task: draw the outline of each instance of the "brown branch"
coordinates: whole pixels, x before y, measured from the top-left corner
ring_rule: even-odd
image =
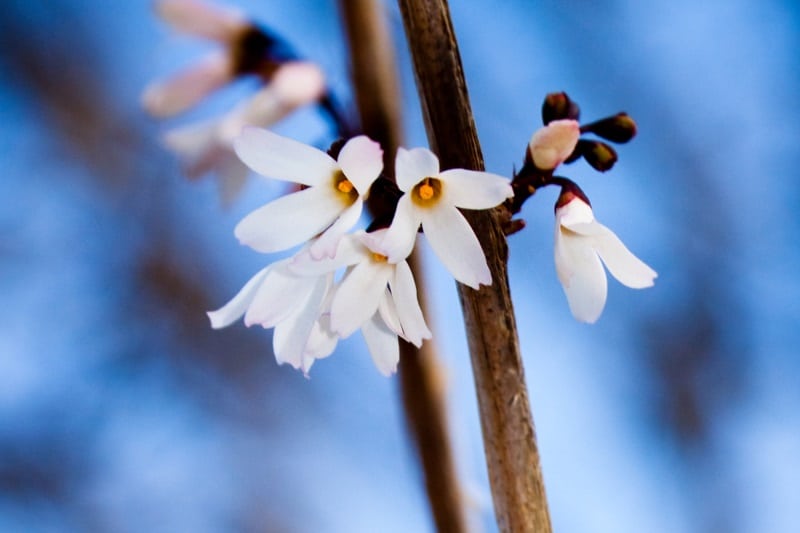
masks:
[[[481,242],[492,274],[493,284],[476,291],[462,285],[458,286],[467,333],[477,392],[488,468],[498,526],[503,532],[550,532],[551,528],[538,452],[522,366],[515,320],[507,279],[507,245],[501,225],[510,215],[500,207],[492,211],[464,212]],[[484,165],[468,98],[462,67],[446,0],[399,0],[412,57],[430,145],[439,157],[443,169],[459,167],[483,171]]]
[[[399,366],[401,389],[407,424],[416,444],[416,449],[422,464],[429,501],[438,531],[458,533],[467,531],[460,490],[450,442],[440,365],[431,341],[426,341],[419,350],[409,343],[401,342],[401,356]],[[393,175],[394,158],[402,137],[396,66],[388,29],[381,3],[375,0],[341,0],[340,4],[350,45],[355,93],[364,132],[384,147],[384,166],[386,175]],[[424,297],[426,290],[419,257],[415,254],[408,260],[416,279],[421,306],[425,312],[426,304]],[[385,211],[385,206],[373,206],[377,212]]]

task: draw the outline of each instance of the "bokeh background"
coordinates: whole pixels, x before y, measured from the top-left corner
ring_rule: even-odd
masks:
[[[138,104],[142,87],[202,54],[209,45],[176,35],[153,15],[148,1],[5,0],[0,15],[0,532],[116,531],[432,532],[419,469],[405,431],[396,380],[376,372],[358,334],[312,368],[310,379],[273,361],[269,332],[240,325],[212,332],[203,311],[221,306],[268,258],[238,245],[231,231],[240,218],[278,192],[274,185],[253,179],[232,207],[222,207],[213,180],[187,181],[158,138],[168,126],[145,116]],[[655,288],[636,292],[611,281],[608,305],[598,325],[586,326],[572,320],[552,266],[552,209],[556,191],[543,190],[524,207],[528,228],[511,238],[511,281],[554,527],[559,532],[793,532],[800,507],[800,256],[798,249],[800,182],[800,9],[790,0],[539,2],[453,2],[451,8],[488,170],[509,175],[537,126],[543,94],[564,89],[581,104],[585,121],[626,110],[638,121],[640,135],[622,148],[616,168],[601,176],[581,161],[563,170],[590,195],[596,216],[660,273]],[[459,467],[475,531],[494,531],[471,373],[452,280],[430,260],[431,321],[446,370],[447,398]],[[323,65],[337,98],[349,106],[348,54],[334,1],[239,0],[236,4],[285,37],[302,55]],[[426,144],[397,6],[386,2],[400,61],[408,146]],[[309,109],[282,123],[276,130],[320,147],[332,141],[325,119]],[[252,89],[246,81],[213,98],[190,118],[214,115]]]

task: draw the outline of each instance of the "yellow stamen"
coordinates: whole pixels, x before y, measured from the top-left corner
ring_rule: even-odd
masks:
[[[435,192],[433,188],[427,181],[421,185],[418,190],[418,193],[421,199],[425,200],[429,200],[434,197]]]
[[[388,258],[388,257],[379,253],[373,251],[372,255],[372,259],[376,262],[381,262],[379,263],[387,262]]]
[[[353,185],[350,181],[346,179],[341,179],[336,186],[339,191],[343,193],[349,193],[353,190],[354,186]]]

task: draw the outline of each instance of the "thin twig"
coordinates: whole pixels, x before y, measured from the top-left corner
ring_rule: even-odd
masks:
[[[410,343],[402,342],[399,373],[406,420],[414,440],[424,473],[427,492],[433,515],[438,531],[460,533],[467,529],[450,441],[440,364],[431,341],[426,341],[419,350]],[[385,174],[391,176],[393,172],[394,158],[402,136],[396,65],[385,16],[381,3],[375,0],[341,0],[340,4],[350,45],[355,92],[364,132],[384,147]],[[415,254],[408,260],[416,279],[421,306],[424,313],[426,288],[419,257]],[[384,206],[372,206],[379,212]]]
[[[467,333],[478,399],[489,475],[498,526],[503,532],[551,532],[551,527],[538,452],[520,354],[516,323],[507,280],[507,245],[502,229],[502,222],[510,217],[503,207],[490,211],[464,212],[480,240],[492,274],[493,284],[476,291],[462,285],[458,286]],[[456,167],[483,171],[484,166],[469,102],[461,62],[446,0],[399,0],[412,57],[430,145],[439,157],[443,169]]]

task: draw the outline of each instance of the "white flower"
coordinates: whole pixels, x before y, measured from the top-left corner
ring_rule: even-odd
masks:
[[[328,327],[332,333],[344,338],[360,328],[375,364],[385,376],[395,372],[399,356],[398,335],[419,347],[424,339],[431,339],[431,333],[426,324],[418,302],[416,288],[410,268],[404,260],[394,263],[388,262],[386,257],[372,247],[386,230],[380,230],[374,235],[368,235],[362,231],[342,237],[334,258],[315,261],[307,254],[298,254],[291,268],[306,275],[320,275],[345,266],[350,267],[342,280],[335,289],[331,302]]]
[[[382,151],[379,145],[364,135],[350,139],[342,148],[337,161],[320,150],[262,129],[246,128],[234,143],[236,152],[243,162],[256,172],[264,176],[298,183],[308,187],[275,200],[249,214],[235,227],[235,234],[240,241],[258,251],[267,253],[284,250],[309,240],[321,232],[325,231],[310,247],[309,252],[314,259],[334,256],[339,240],[359,219],[371,185],[383,168]]]
[[[161,0],[156,3],[156,10],[159,15],[179,31],[217,41],[225,45],[227,49],[212,51],[203,59],[192,66],[164,80],[153,83],[145,89],[142,98],[143,105],[153,116],[168,117],[182,112],[193,106],[207,95],[228,83],[236,76],[236,59],[229,49],[238,38],[252,25],[240,11],[216,6],[197,0]]]
[[[569,119],[562,119],[553,121],[536,131],[532,136],[529,142],[528,150],[531,160],[539,170],[553,170],[572,154],[580,137],[580,127],[577,121]]]
[[[333,284],[333,274],[311,275],[301,275],[288,268],[293,259],[289,258],[272,264],[260,271],[250,279],[234,298],[220,309],[207,313],[213,328],[218,329],[229,325],[244,315],[244,321],[247,326],[258,324],[265,328],[274,327],[273,350],[279,364],[287,363],[307,374],[314,360],[328,356],[333,352],[338,339],[329,332],[325,325],[327,319],[323,317]]]
[[[391,263],[396,263],[409,255],[413,248],[418,229],[421,226],[433,250],[455,279],[475,289],[481,284],[491,285],[491,277],[482,248],[470,225],[457,208],[472,209],[486,209],[494,207],[514,195],[508,179],[490,173],[460,169],[453,169],[440,172],[438,158],[429,150],[422,148],[407,150],[399,148],[396,159],[396,178],[398,187],[405,193],[399,201],[393,221],[379,248]]]
[[[612,275],[623,284],[632,288],[644,288],[653,286],[657,273],[632,254],[612,231],[595,220],[591,208],[584,200],[573,194],[563,193],[556,210],[555,241],[555,263],[557,274],[566,295],[573,316],[579,321],[593,323],[598,319],[604,307],[607,294],[607,279],[601,260]]]
[[[165,144],[183,158],[189,177],[199,177],[211,171],[218,175],[223,201],[229,203],[238,193],[245,182],[249,170],[234,153],[233,142],[245,126],[256,126],[267,127],[281,120],[299,107],[313,103],[321,97],[325,90],[325,80],[321,69],[312,63],[302,62],[287,62],[278,67],[268,84],[248,100],[221,117],[213,120],[176,128],[166,133],[164,137]]]

